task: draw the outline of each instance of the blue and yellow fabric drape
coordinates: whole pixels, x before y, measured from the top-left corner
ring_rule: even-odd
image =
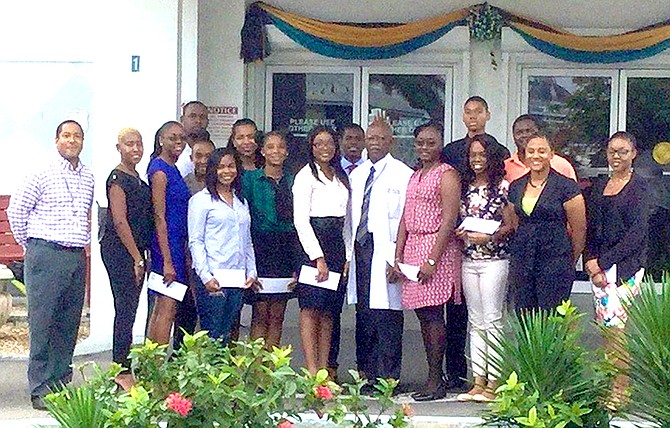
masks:
[[[507,25],[521,36],[530,45],[547,54],[566,61],[582,63],[614,63],[631,61],[650,57],[670,48],[670,21],[621,34],[602,36],[580,36],[559,30],[537,22],[515,15],[507,13]]]
[[[314,52],[329,57],[344,59],[386,59],[400,56],[432,43],[458,25],[466,25],[471,8],[466,8],[431,18],[404,24],[358,24],[325,22],[284,11],[261,2],[256,2],[249,6],[243,27],[241,56],[247,62],[262,60],[271,53],[264,25],[272,24],[297,43]],[[627,33],[605,36],[581,36],[563,31],[499,9],[505,19],[504,24],[516,32],[533,47],[549,55],[566,61],[584,63],[611,63],[631,61],[652,56],[670,48],[670,20]]]
[[[443,15],[406,24],[373,24],[367,25],[324,22],[280,10],[261,2],[250,4],[242,32],[242,58],[247,62],[264,59],[269,53],[269,47],[264,29],[258,27],[268,24],[272,24],[297,43],[312,51],[328,57],[344,59],[386,59],[401,56],[437,40],[457,25],[463,25],[469,13],[467,8]]]

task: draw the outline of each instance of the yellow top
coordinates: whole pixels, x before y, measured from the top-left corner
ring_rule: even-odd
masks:
[[[533,211],[536,204],[539,198],[539,196],[534,197],[528,196],[523,196],[521,202],[521,206],[522,210],[526,213],[526,215],[530,216]]]

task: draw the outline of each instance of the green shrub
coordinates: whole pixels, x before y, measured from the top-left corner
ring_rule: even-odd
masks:
[[[619,343],[619,350],[626,349],[629,355],[628,366],[621,370],[630,377],[630,401],[626,410],[632,414],[652,421],[663,427],[670,427],[670,277],[666,272],[661,287],[661,292],[657,293],[654,285],[649,278],[642,285],[640,295],[635,298],[627,311],[629,319],[622,337],[623,341]]]
[[[604,360],[591,354],[580,345],[583,332],[578,321],[583,315],[568,301],[552,311],[533,311],[510,315],[506,331],[500,333],[498,340],[485,340],[492,351],[489,363],[495,372],[499,373],[498,381],[499,387],[497,400],[493,403],[485,416],[486,423],[518,426],[557,427],[570,426],[607,426],[608,417],[603,404],[608,393],[609,377],[599,361]]]
[[[331,421],[360,428],[380,426],[382,420],[377,416],[370,416],[367,405],[360,393],[364,380],[355,377],[355,385],[344,385],[345,396],[339,386],[327,380],[327,370],[322,370],[313,376],[305,371],[298,373],[291,368],[291,348],[274,348],[271,352],[266,350],[262,339],[251,342],[238,342],[229,346],[210,340],[205,331],[186,336],[182,346],[168,358],[167,347],[147,341],[144,346],[133,348],[130,356],[138,383],[127,393],[119,392],[113,380],[122,368],[114,363],[106,373],[93,365],[94,376],[79,388],[71,388],[49,396],[48,400],[54,403],[52,415],[77,413],[61,399],[66,393],[80,392],[92,397],[97,405],[92,411],[103,420],[105,428],[146,428],[166,421],[171,428],[205,427],[234,428],[255,428],[289,426],[291,420],[300,420],[299,414],[313,409],[318,415],[326,414]],[[381,380],[377,393],[380,414],[395,405],[389,398],[398,382]],[[406,427],[408,422],[401,408],[387,422],[395,428]],[[354,414],[354,420],[344,418],[348,414]]]

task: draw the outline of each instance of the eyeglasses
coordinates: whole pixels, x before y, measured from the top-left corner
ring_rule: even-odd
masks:
[[[613,157],[615,156],[624,157],[631,153],[631,149],[622,149],[614,150],[608,149],[607,151],[607,155]]]

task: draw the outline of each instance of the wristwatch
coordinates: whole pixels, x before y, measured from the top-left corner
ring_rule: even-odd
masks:
[[[436,265],[436,261],[431,258],[430,257],[427,261],[428,264],[432,267],[434,267]]]

